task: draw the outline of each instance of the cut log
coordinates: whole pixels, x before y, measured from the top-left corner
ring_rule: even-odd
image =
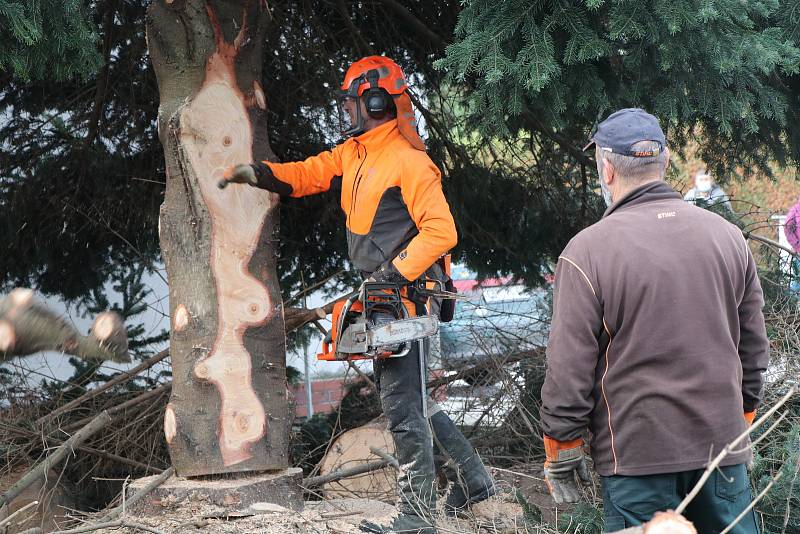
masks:
[[[379,499],[394,499],[396,483],[396,471],[385,458],[394,456],[394,443],[390,433],[386,428],[385,418],[379,418],[369,423],[343,433],[332,443],[320,464],[320,477],[314,477],[325,481],[328,476],[337,473],[347,473],[351,468],[357,471],[342,477],[337,477],[321,486],[325,498],[352,497]],[[377,460],[385,463],[379,469],[374,468],[362,473],[356,470],[361,466],[374,464]],[[376,453],[372,450],[385,452],[386,457]],[[323,484],[317,481],[317,485]]]
[[[0,301],[0,362],[7,361],[15,357],[26,356],[42,351],[58,351],[73,355],[86,360],[108,360],[116,362],[129,362],[127,338],[127,332],[121,317],[113,312],[103,312],[96,317],[89,335],[85,336],[79,334],[72,325],[50,310],[37,300],[33,291],[25,288],[16,288]]]
[[[216,185],[229,165],[275,158],[267,142],[265,100],[260,84],[266,13],[261,2],[204,1],[192,0],[168,5],[162,0],[150,3],[147,19],[148,47],[160,90],[159,133],[165,151],[167,184],[160,219],[160,239],[169,280],[172,328],[170,342],[174,384],[163,424],[173,465],[180,476],[287,468],[289,417],[285,371],[285,337],[281,301],[275,268],[275,245],[272,239],[278,196],[240,183],[220,190]]]
[[[693,524],[681,515],[673,511],[667,511],[665,512],[657,512],[651,521],[642,526],[633,527],[612,533],[614,534],[698,534]]]

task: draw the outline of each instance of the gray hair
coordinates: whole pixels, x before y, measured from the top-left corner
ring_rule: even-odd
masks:
[[[631,146],[632,150],[639,152],[653,152],[658,151],[657,155],[649,157],[643,157],[627,156],[607,151],[598,146],[595,151],[599,162],[601,158],[608,161],[614,169],[621,180],[630,184],[637,184],[655,178],[664,179],[668,154],[666,148],[656,141],[640,141]]]

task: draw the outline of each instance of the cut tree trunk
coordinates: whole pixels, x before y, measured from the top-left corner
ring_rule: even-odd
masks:
[[[307,479],[307,483],[320,486],[326,499],[350,497],[368,498],[382,500],[391,499],[395,492],[397,481],[397,471],[386,458],[394,454],[394,442],[386,426],[386,418],[380,417],[367,424],[344,432],[333,441],[320,463],[320,476]],[[355,469],[364,466],[373,466],[367,470]],[[383,462],[379,467],[375,462]],[[382,451],[384,455],[374,451]]]
[[[60,351],[88,360],[108,360],[116,362],[129,362],[127,336],[127,332],[121,317],[113,312],[103,312],[96,317],[89,335],[83,336],[61,317],[49,310],[36,299],[33,291],[25,288],[16,288],[0,301],[0,363],[15,357],[26,356],[42,351]]]
[[[163,423],[173,465],[180,476],[287,468],[289,419],[285,370],[285,338],[281,300],[276,276],[274,231],[278,196],[240,183],[220,190],[217,185],[225,168],[240,163],[273,159],[266,132],[266,101],[260,84],[264,30],[268,15],[262,1],[237,1],[157,0],[148,7],[147,40],[160,91],[159,135],[165,151],[167,184],[160,217],[160,239],[169,279],[171,327],[170,350],[173,369],[173,388]]]

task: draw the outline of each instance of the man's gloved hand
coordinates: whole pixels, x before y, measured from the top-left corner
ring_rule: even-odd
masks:
[[[744,412],[743,415],[748,427],[752,426],[753,423],[756,417],[756,411],[755,410],[748,412]],[[751,456],[746,463],[746,467],[748,472],[752,471],[754,464],[754,452],[751,452]]]
[[[412,282],[408,280],[394,267],[393,262],[388,262],[372,274],[367,281],[396,284],[402,286],[408,285]]]
[[[223,178],[218,184],[219,188],[225,188],[230,183],[235,183],[248,184],[254,186],[258,184],[253,164],[239,164],[230,167],[224,171]]]
[[[583,451],[583,440],[579,438],[566,442],[560,442],[544,435],[546,458],[544,466],[545,479],[551,494],[557,504],[577,502],[581,497],[581,491],[576,481],[576,474],[583,484],[591,483],[591,475]]]
[[[289,195],[294,191],[291,185],[276,178],[270,167],[265,163],[259,162],[254,164],[241,164],[232,166],[225,170],[222,178],[218,183],[218,188],[223,189],[230,183],[239,183],[246,184],[273,192],[282,195]]]
[[[756,411],[755,410],[748,412],[744,412],[743,416],[748,425],[748,426],[752,426],[756,416]]]

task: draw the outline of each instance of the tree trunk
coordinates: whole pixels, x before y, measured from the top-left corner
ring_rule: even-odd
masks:
[[[271,237],[274,228],[278,196],[239,183],[222,190],[216,186],[226,166],[274,158],[267,139],[265,97],[260,85],[264,31],[267,14],[261,2],[178,0],[156,0],[148,7],[147,26],[148,49],[156,72],[160,92],[159,135],[165,151],[167,184],[160,216],[160,241],[169,279],[171,328],[170,349],[173,368],[173,388],[163,423],[173,465],[180,476],[286,468],[288,464],[288,430],[290,425],[285,372],[285,337],[281,301],[275,268],[275,243]]]

